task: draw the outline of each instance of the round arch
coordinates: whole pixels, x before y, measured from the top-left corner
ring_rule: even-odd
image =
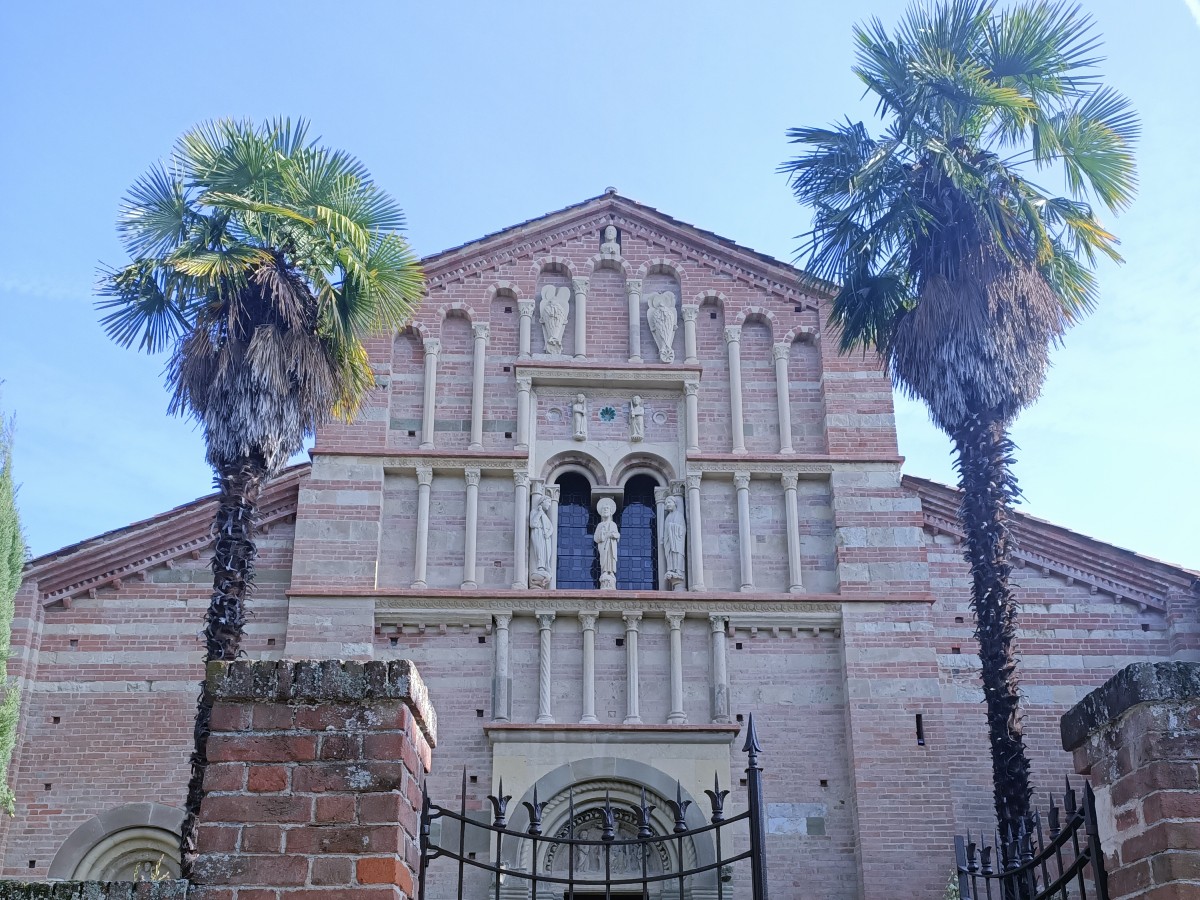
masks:
[[[172,877],[179,878],[179,838],[184,812],[175,807],[149,802],[120,806],[95,816],[75,829],[58,850],[48,869],[47,876],[55,880],[133,881],[141,874],[154,871],[156,867],[169,873]]]
[[[588,479],[593,488],[607,486],[608,482],[603,465],[589,454],[576,450],[567,450],[551,456],[542,466],[541,477],[547,485],[554,484],[561,475],[571,472],[576,472]]]

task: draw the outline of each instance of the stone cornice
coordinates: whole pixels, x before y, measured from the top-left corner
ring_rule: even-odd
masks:
[[[531,379],[535,388],[540,385],[557,386],[591,386],[635,384],[646,389],[663,388],[677,388],[688,383],[698,383],[702,373],[700,365],[657,365],[597,364],[577,361],[569,363],[535,357],[530,360],[518,360],[515,367],[518,377],[527,377]]]
[[[427,604],[408,602],[402,606],[384,605],[377,600],[375,619],[377,633],[389,635],[414,631],[419,634],[469,634],[473,628],[481,628],[486,635],[492,633],[492,615],[517,615],[535,616],[546,611],[548,604],[544,599],[528,603],[515,603],[507,599],[477,604],[472,608],[430,600]],[[719,614],[727,619],[730,633],[742,630],[751,636],[794,637],[841,630],[841,603],[815,602],[799,608],[781,609],[781,604],[744,602],[735,609],[733,604],[721,604]],[[554,604],[554,614],[566,617],[590,616],[617,619],[633,615],[643,616],[647,620],[667,621],[671,617],[696,620],[708,619],[714,612],[713,605],[668,601],[658,603],[611,601],[600,601],[593,606],[569,601]]]
[[[741,726],[736,724],[690,725],[643,724],[629,725],[614,723],[584,724],[550,724],[544,725],[504,723],[493,723],[482,726],[490,743],[538,743],[639,744],[731,744],[740,732]]]
[[[544,215],[423,259],[429,291],[485,274],[519,259],[542,255],[552,248],[615,223],[625,234],[639,237],[660,250],[794,302],[799,299],[808,309],[817,309],[817,298],[829,292],[829,285],[821,285],[803,271],[717,235],[672,218],[652,208],[611,193]]]
[[[1014,560],[1018,567],[1029,566],[1073,584],[1086,585],[1092,594],[1103,594],[1119,602],[1132,602],[1142,609],[1166,610],[1168,594],[1174,591],[1193,591],[1200,573],[1163,563],[1085,536],[1019,512],[1012,517],[1012,528],[1015,540]],[[904,476],[903,485],[918,494],[922,503],[925,529],[934,535],[945,534],[960,542],[964,539],[964,530],[958,516],[960,493],[957,489],[921,478]]]

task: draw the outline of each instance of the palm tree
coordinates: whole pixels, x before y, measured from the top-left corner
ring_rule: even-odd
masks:
[[[349,418],[375,382],[362,339],[406,322],[424,294],[422,269],[403,237],[404,214],[353,156],[308,142],[306,123],[276,120],[257,127],[247,122],[220,121],[199,126],[179,139],[167,165],[157,165],[133,185],[123,205],[118,228],[132,262],[103,272],[99,289],[103,325],[114,342],[150,353],[170,349],[166,375],[172,413],[192,417],[203,426],[208,461],[214,469],[218,500],[212,531],[214,588],[205,621],[206,662],[238,657],[254,575],[256,506],[263,483],[276,474],[318,426],[336,416]],[[195,823],[201,800],[212,699],[201,683],[181,849],[185,877],[193,861]]]
[[[836,285],[830,316],[843,352],[871,348],[879,353],[898,389],[926,403],[934,423],[952,439],[963,500],[961,508],[989,730],[996,814],[1002,830],[1016,827],[1030,814],[1029,764],[1023,743],[1014,644],[1018,606],[1010,587],[1010,508],[1020,495],[1011,469],[1015,449],[1008,428],[1019,413],[1037,399],[1046,375],[1050,350],[1098,300],[1093,268],[1100,255],[1120,262],[1115,239],[1096,218],[1096,203],[1113,213],[1129,205],[1137,183],[1132,149],[1140,128],[1127,100],[1098,81],[1098,40],[1090,18],[1066,3],[1027,2],[1000,8],[991,0],[942,0],[910,7],[893,35],[877,20],[856,28],[857,74],[874,100],[883,131],[875,139],[861,122],[789,130],[788,137],[804,149],[781,166],[797,199],[815,210],[799,252],[811,273]],[[1034,180],[1042,173],[1065,177],[1065,197],[1048,191]]]

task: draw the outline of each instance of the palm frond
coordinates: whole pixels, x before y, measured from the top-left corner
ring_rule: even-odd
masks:
[[[140,261],[119,269],[102,269],[97,289],[101,299],[96,302],[96,308],[102,313],[100,322],[106,333],[118,346],[131,347],[136,342],[139,350],[154,354],[171,345],[188,327],[187,292],[169,272],[148,261]]]
[[[196,216],[189,193],[180,179],[172,174],[161,164],[157,164],[136,181],[122,203],[118,225],[118,231],[130,256],[156,256],[165,254],[185,239]]]

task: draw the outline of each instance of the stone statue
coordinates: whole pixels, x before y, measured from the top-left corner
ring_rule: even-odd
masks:
[[[545,589],[549,589],[551,582],[550,566],[553,554],[554,534],[554,524],[550,516],[552,505],[549,497],[543,494],[535,498],[535,504],[529,520],[532,555],[529,578],[530,586]]]
[[[616,510],[615,502],[610,497],[603,497],[597,505],[597,511],[601,517],[601,521],[596,527],[594,538],[598,551],[601,574],[599,588],[605,590],[612,590],[616,588],[616,572],[618,556],[619,529],[612,518]]]
[[[562,353],[562,340],[569,314],[569,303],[572,290],[566,286],[558,286],[546,284],[541,291],[540,317],[546,348],[549,353],[557,355]]]
[[[578,441],[585,441],[587,438],[587,411],[586,396],[580,392],[576,397],[571,407],[573,420],[573,438]]]
[[[683,590],[686,583],[685,557],[686,535],[686,525],[683,512],[676,497],[668,496],[665,501],[664,535],[662,539],[666,570],[666,581],[672,590]]]
[[[602,255],[620,255],[620,247],[617,241],[617,230],[613,225],[608,225],[603,229],[602,236],[602,242],[600,246],[600,251]]]
[[[647,319],[649,327],[659,350],[660,360],[665,363],[673,362],[674,358],[673,342],[678,323],[675,294],[669,291],[648,294],[647,299]]]
[[[644,440],[645,434],[645,411],[642,399],[639,395],[634,395],[630,402],[630,442],[640,442]]]

